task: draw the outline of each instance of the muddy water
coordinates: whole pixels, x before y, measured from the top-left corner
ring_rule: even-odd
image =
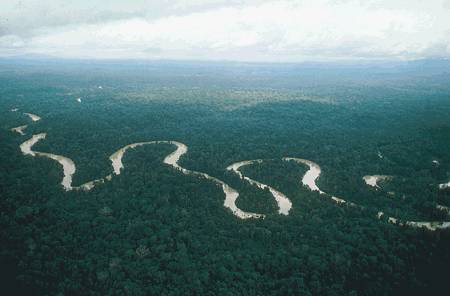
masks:
[[[143,142],[130,144],[120,149],[111,155],[110,159],[112,163],[114,174],[119,175],[121,170],[124,166],[122,160],[124,153],[129,149],[133,149],[142,145],[155,144],[170,144],[176,146],[176,150],[164,158],[163,162],[186,175],[195,175],[206,179],[212,181],[221,187],[225,195],[224,206],[230,209],[234,215],[242,219],[253,218],[260,218],[264,216],[256,213],[246,212],[241,210],[236,206],[235,202],[239,194],[237,191],[222,181],[205,173],[189,170],[181,167],[178,163],[181,156],[187,153],[188,147],[183,143],[175,141],[152,141],[148,142]]]
[[[307,165],[309,169],[305,174],[302,179],[302,184],[308,187],[312,191],[316,191],[322,195],[326,195],[330,197],[332,201],[338,204],[347,204],[351,206],[358,206],[352,202],[348,202],[341,198],[328,194],[323,191],[317,186],[316,181],[320,176],[321,170],[320,166],[316,163],[309,160],[298,158],[286,157],[282,159],[285,161],[293,161]]]
[[[124,153],[129,149],[133,149],[137,147],[149,144],[171,144],[176,146],[176,150],[170,154],[164,159],[164,163],[169,165],[187,175],[196,175],[212,181],[221,187],[225,195],[224,206],[232,211],[233,214],[242,219],[253,218],[260,218],[264,216],[256,213],[246,212],[241,210],[234,204],[239,194],[238,192],[222,181],[205,173],[189,170],[182,167],[178,164],[180,157],[186,153],[188,149],[187,146],[182,143],[174,141],[156,141],[133,143],[121,148],[110,156],[114,173],[105,177],[91,181],[76,187],[72,186],[72,177],[76,170],[74,162],[70,159],[66,157],[49,153],[33,151],[32,146],[47,136],[44,132],[40,134],[33,135],[32,138],[26,141],[19,146],[24,155],[39,156],[46,157],[56,161],[63,167],[64,176],[61,183],[66,191],[75,189],[90,190],[97,185],[112,180],[113,174],[118,175],[124,167],[122,160]]]
[[[387,180],[391,178],[392,178],[392,176],[382,175],[367,175],[363,177],[364,182],[368,185],[376,188],[380,188],[378,184],[376,184],[380,181]]]
[[[239,195],[237,191],[222,181],[205,173],[194,171],[189,170],[182,167],[178,164],[180,157],[186,153],[187,153],[188,149],[186,145],[182,143],[174,141],[170,141],[167,143],[171,144],[176,145],[177,149],[172,153],[167,156],[164,160],[164,163],[170,165],[176,169],[188,175],[190,174],[199,176],[212,181],[221,186],[223,191],[225,195],[224,207],[230,209],[234,215],[242,219],[255,218],[264,218],[264,215],[255,213],[249,212],[244,211],[238,208],[235,203]]]
[[[292,207],[291,201],[282,193],[270,186],[257,181],[245,176],[241,173],[239,169],[244,166],[251,165],[256,163],[260,163],[264,160],[258,159],[256,160],[250,160],[238,162],[231,165],[227,167],[227,170],[231,171],[235,173],[242,179],[246,181],[252,185],[256,186],[261,189],[268,189],[276,201],[278,206],[278,214],[289,215],[289,212]]]
[[[124,167],[122,160],[123,156],[125,152],[129,149],[133,149],[137,147],[149,144],[156,144],[159,142],[157,141],[151,141],[149,142],[142,142],[130,144],[123,147],[118,150],[109,157],[112,163],[113,171],[114,174],[119,175],[122,168],[123,169]]]
[[[74,162],[69,158],[59,155],[44,152],[34,151],[31,148],[38,142],[46,138],[46,133],[41,133],[34,135],[20,145],[20,149],[24,155],[47,157],[58,162],[62,166],[64,175],[63,179],[61,183],[64,189],[68,191],[75,189],[90,190],[98,184],[101,184],[112,180],[113,175],[119,175],[124,166],[122,160],[124,154],[129,148],[133,149],[140,146],[148,144],[159,144],[161,143],[175,145],[177,149],[164,158],[164,163],[169,165],[187,175],[195,175],[206,179],[212,181],[221,187],[225,195],[224,207],[230,209],[234,215],[242,219],[253,218],[264,218],[265,215],[243,211],[236,206],[236,201],[239,195],[237,191],[222,181],[205,173],[189,170],[181,167],[178,163],[182,155],[187,154],[188,148],[185,144],[175,141],[155,141],[135,143],[127,145],[114,153],[110,157],[113,169],[113,174],[110,174],[105,177],[91,181],[75,187],[72,186],[72,177],[76,170]],[[258,182],[243,175],[239,170],[243,166],[263,162],[259,159],[257,160],[243,161],[230,165],[227,169],[237,174],[243,179],[251,184],[263,189],[268,189],[274,197],[279,207],[279,213],[287,216],[292,206],[292,204],[286,196],[268,185]],[[306,186],[311,190],[329,196],[335,202],[339,204],[346,203],[352,206],[356,206],[355,204],[325,193],[317,186],[316,181],[320,176],[321,170],[319,165],[309,160],[289,157],[284,157],[283,161],[293,161],[307,165],[309,169],[302,178],[302,184]],[[424,228],[432,231],[450,228],[450,222],[416,221],[407,221],[403,222],[393,217],[388,217],[388,222],[402,226],[407,226],[417,228]],[[363,179],[367,185],[379,188],[377,182],[392,177],[384,175],[375,175],[371,176],[364,176]],[[23,130],[28,126],[25,125],[10,129],[24,136]],[[29,113],[23,113],[30,117],[33,121],[37,121],[41,119],[39,116]],[[439,188],[444,189],[450,187],[450,182],[439,185]],[[448,208],[437,204],[437,209],[444,211],[449,212]],[[384,216],[383,212],[378,212],[377,217],[381,220]],[[10,111],[18,111],[14,109]]]
[[[24,131],[23,133],[24,129],[26,129],[28,125],[21,125],[23,126],[14,127],[16,128],[11,128],[12,133],[13,132],[16,132],[20,134],[21,135],[25,135]]]
[[[450,188],[450,181],[447,183],[445,183],[439,184],[439,189],[443,190],[449,188]]]
[[[20,145],[20,149],[24,155],[39,156],[46,157],[54,160],[58,162],[63,168],[64,175],[63,179],[61,183],[65,190],[71,190],[72,177],[76,170],[75,165],[72,160],[63,156],[42,152],[33,151],[31,148],[39,141],[46,138],[46,133],[40,133],[42,134],[33,135],[32,138],[26,141]]]
[[[38,121],[42,118],[37,115],[30,113],[23,113],[28,116],[33,120],[31,121]]]

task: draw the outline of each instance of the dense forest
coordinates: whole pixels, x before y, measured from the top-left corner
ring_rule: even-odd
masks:
[[[359,66],[177,62],[8,60],[0,60],[0,176],[1,278],[3,295],[441,295],[446,291],[450,258],[450,230],[429,230],[391,224],[375,216],[380,211],[404,221],[450,221],[448,214],[436,209],[436,205],[450,206],[450,191],[438,189],[438,184],[450,181],[450,62],[437,61]],[[223,206],[224,192],[208,180],[183,174],[162,162],[175,148],[166,144],[142,146],[126,153],[123,160],[126,169],[112,180],[89,191],[64,191],[60,183],[64,173],[59,164],[46,158],[24,156],[18,146],[34,134],[47,132],[47,138],[35,144],[34,149],[70,157],[76,165],[73,184],[80,184],[111,173],[110,154],[129,143],[158,140],[175,140],[186,144],[190,150],[179,160],[182,167],[216,176],[240,192],[236,205],[243,210],[266,214],[266,219],[239,219]],[[288,216],[277,214],[277,205],[270,193],[251,185],[225,168],[232,163],[252,159],[268,159],[261,163],[241,168],[245,175],[276,188],[292,200],[292,208]],[[323,171],[317,183],[325,191],[361,206],[357,208],[337,204],[302,185],[301,180],[308,168],[301,164],[280,161],[285,156],[304,158],[319,163]],[[361,177],[376,174],[393,176],[380,183],[381,191],[366,185]],[[9,129],[28,124],[23,136]],[[43,118],[33,122],[22,112],[30,112]]]

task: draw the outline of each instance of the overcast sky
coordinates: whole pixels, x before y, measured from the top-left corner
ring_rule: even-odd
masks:
[[[266,61],[393,60],[410,60],[424,58],[450,58],[450,0],[369,0],[365,1],[333,0],[298,1],[218,0],[78,0],[74,1],[60,0],[0,0],[0,56],[23,55],[45,55],[75,58],[131,58]]]

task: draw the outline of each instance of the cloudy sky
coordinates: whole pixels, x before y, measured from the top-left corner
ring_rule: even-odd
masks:
[[[274,61],[394,60],[409,60],[425,58],[450,58],[450,0],[321,0],[307,1],[281,0],[277,1],[243,0],[93,0],[0,0],[0,56],[29,55],[46,55],[71,58],[123,58]]]

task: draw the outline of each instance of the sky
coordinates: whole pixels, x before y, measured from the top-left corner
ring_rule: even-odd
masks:
[[[123,59],[171,59],[256,61],[279,62],[412,60],[428,58],[450,58],[450,0],[317,0],[313,1],[291,0],[266,1],[256,0],[172,0],[79,0],[75,1],[59,0],[0,0],[0,57],[15,56],[50,56],[66,58]]]

